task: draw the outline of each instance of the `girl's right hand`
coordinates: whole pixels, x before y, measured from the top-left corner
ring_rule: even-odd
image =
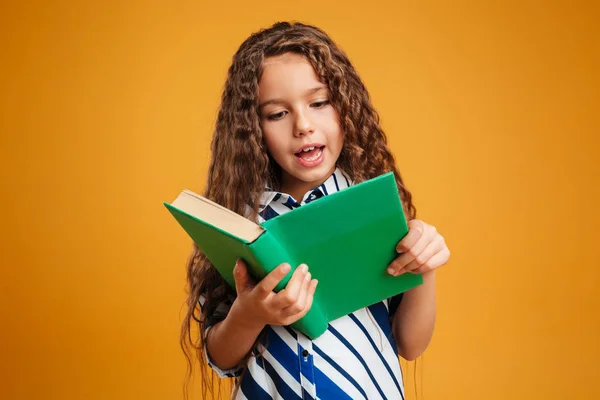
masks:
[[[234,277],[236,285],[237,297],[232,306],[229,314],[233,311],[238,323],[242,323],[247,326],[253,326],[261,328],[265,325],[290,325],[305,315],[312,306],[313,298],[318,281],[311,278],[307,264],[302,264],[296,269],[285,288],[277,293],[273,292],[278,283],[287,275],[292,267],[286,263],[281,264],[259,282],[254,283],[247,270],[247,265],[241,260],[237,260],[234,272]]]

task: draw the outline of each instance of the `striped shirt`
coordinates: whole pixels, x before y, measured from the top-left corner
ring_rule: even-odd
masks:
[[[242,367],[227,370],[223,370],[214,365],[207,352],[207,361],[220,377],[235,377],[240,387],[235,399],[404,399],[403,379],[391,326],[391,317],[401,299],[400,295],[375,304],[330,322],[325,333],[313,340],[288,326],[266,326],[264,339],[249,359],[246,372],[241,376]],[[353,184],[338,168],[324,183],[306,194],[300,203],[289,195],[267,189],[262,196],[259,214],[259,223],[348,187]],[[226,315],[231,304],[231,301],[219,305],[217,312]]]

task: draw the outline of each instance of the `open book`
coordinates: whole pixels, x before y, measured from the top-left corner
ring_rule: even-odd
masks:
[[[233,269],[238,258],[242,258],[248,266],[250,274],[258,281],[283,262],[289,263],[293,268],[274,290],[282,290],[290,279],[296,267],[303,263],[307,264],[313,278],[319,281],[311,309],[306,315],[291,326],[313,339],[325,332],[329,322],[343,316],[420,285],[423,281],[421,275],[407,273],[395,278],[386,272],[387,265],[397,256],[395,245],[409,232],[393,173],[391,172],[323,197],[260,224],[255,223],[193,192],[185,190],[171,203],[163,203],[182,227],[208,258],[227,282],[234,288]]]

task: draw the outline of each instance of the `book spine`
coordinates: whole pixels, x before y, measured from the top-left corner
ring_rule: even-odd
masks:
[[[254,242],[248,246],[255,259],[257,265],[249,265],[251,274],[255,276],[257,279],[261,279],[268,274],[273,271],[276,267],[285,262],[289,263],[293,268],[278,284],[274,290],[277,292],[285,288],[291,277],[295,268],[293,259],[292,261],[288,253],[272,233],[266,231]]]
[[[272,271],[278,266],[283,263],[287,263],[291,265],[291,270],[278,284],[274,290],[276,292],[283,290],[291,278],[299,263],[284,247],[280,241],[271,233],[268,230],[253,243],[249,247],[261,269],[260,271],[250,269],[253,275],[261,278]],[[291,326],[313,340],[326,331],[328,324],[327,320],[318,302],[318,287],[311,308],[304,317],[292,324]]]

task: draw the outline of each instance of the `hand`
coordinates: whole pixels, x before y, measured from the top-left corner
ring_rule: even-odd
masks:
[[[280,265],[256,284],[252,280],[247,270],[247,266],[242,260],[238,260],[234,272],[234,277],[236,285],[237,297],[231,311],[238,312],[237,316],[242,323],[251,326],[278,325],[289,325],[303,317],[312,306],[313,298],[318,281],[312,278],[305,264],[300,265],[295,271],[284,289],[277,293],[273,292],[278,283],[287,275],[291,268],[289,264],[285,263]]]
[[[427,224],[419,220],[412,220],[408,222],[409,232],[397,245],[396,250],[400,254],[388,267],[388,271],[391,275],[398,276],[407,272],[418,274],[422,274],[430,272],[445,264],[449,260],[450,253],[444,239],[437,231],[435,227]]]

